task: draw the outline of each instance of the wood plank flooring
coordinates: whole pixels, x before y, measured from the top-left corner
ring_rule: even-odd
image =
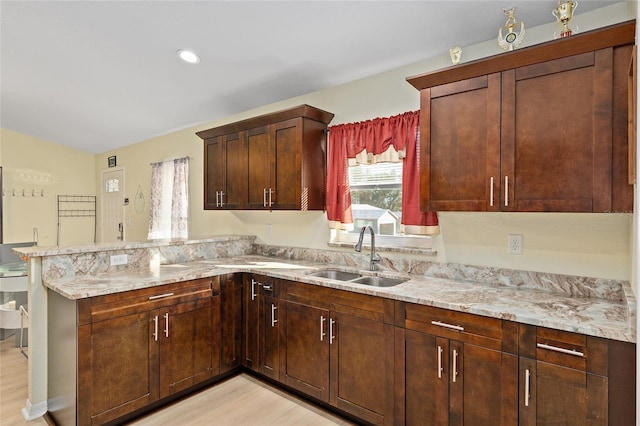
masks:
[[[26,357],[20,353],[20,349],[15,347],[15,341],[14,337],[10,337],[0,342],[0,425],[4,426],[25,425],[34,426],[47,424],[43,418],[35,419],[27,424],[20,410],[24,407],[28,396],[27,383],[27,367],[28,361]]]
[[[130,426],[173,425],[188,425],[255,426],[270,425],[311,426],[340,425],[345,426],[354,424],[310,404],[278,389],[270,386],[246,374],[242,374],[223,382],[131,423]]]
[[[334,425],[349,426],[354,424],[287,393],[266,384],[246,374],[242,374],[206,389],[196,394],[134,421],[129,426],[155,426],[160,425],[173,426],[177,425],[186,426],[208,425],[225,426],[248,426],[285,425],[326,426]],[[27,423],[20,412],[27,398],[27,360],[15,346],[13,338],[0,341],[0,425],[5,426],[40,426],[48,424],[42,417]]]

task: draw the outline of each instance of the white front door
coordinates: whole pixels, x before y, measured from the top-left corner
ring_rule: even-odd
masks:
[[[101,182],[102,186],[101,193],[102,205],[101,214],[101,226],[102,242],[113,242],[125,240],[124,219],[124,196],[125,192],[124,179],[124,169],[122,168],[103,170]]]

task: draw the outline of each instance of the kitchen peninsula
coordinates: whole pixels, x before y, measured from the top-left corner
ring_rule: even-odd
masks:
[[[383,256],[378,271],[367,271],[368,255],[353,252],[286,248],[257,244],[252,236],[220,236],[183,241],[107,244],[55,248],[35,247],[16,249],[29,260],[30,298],[39,315],[32,315],[30,350],[30,401],[43,401],[52,418],[59,424],[98,424],[140,413],[245,368],[352,418],[374,424],[413,424],[416,418],[439,418],[444,415],[481,419],[480,405],[488,416],[498,415],[504,424],[544,419],[550,404],[571,407],[571,416],[603,424],[630,424],[635,415],[635,380],[636,304],[629,282],[428,262]],[[90,364],[114,358],[122,362],[114,346],[103,346],[104,341],[135,344],[121,338],[135,335],[147,343],[135,346],[150,363],[141,370],[151,379],[138,397],[109,406],[109,401],[99,400],[97,386],[113,390],[122,385],[117,378],[97,378],[96,373],[109,366]],[[405,280],[394,287],[379,287],[310,275],[324,269]],[[447,408],[415,401],[427,387],[430,371],[448,379]],[[185,379],[162,371],[174,361],[187,365],[185,354],[204,354],[205,362],[195,361],[191,365],[203,367]],[[304,365],[299,339],[305,339],[322,354],[311,367]],[[181,336],[174,348],[178,358],[164,363],[163,336]],[[475,401],[465,393],[474,391],[479,375],[487,373],[492,380],[481,385],[486,398]],[[564,390],[562,400],[550,401],[539,395],[555,388]],[[110,266],[113,255],[127,255],[127,265]],[[375,399],[364,391],[384,389]],[[327,372],[318,380],[307,370]],[[311,334],[299,330],[308,322]],[[204,330],[192,327],[206,322]],[[149,371],[159,371],[158,380]]]

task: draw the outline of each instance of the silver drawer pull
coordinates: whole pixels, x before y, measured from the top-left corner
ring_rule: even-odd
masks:
[[[172,296],[175,294],[172,292],[170,293],[161,294],[159,295],[149,296],[148,300],[153,300],[168,297]]]
[[[256,299],[257,295],[255,286],[258,285],[260,285],[261,284],[253,279],[251,281],[251,301],[253,301]]]
[[[154,325],[154,331],[153,333],[154,341],[158,341],[158,317],[157,315],[153,317]]]
[[[464,331],[464,327],[450,324],[438,321],[431,321],[431,324],[434,325],[450,329],[458,331]]]
[[[524,383],[525,389],[525,406],[527,407],[529,406],[530,394],[530,370],[526,368],[525,375],[525,385]]]
[[[442,376],[443,369],[442,364],[442,360],[443,348],[440,346],[438,346],[437,361],[438,378],[440,379]]]
[[[458,375],[457,367],[458,357],[458,351],[454,349],[453,352],[452,369],[452,382],[455,383]]]
[[[263,284],[263,289],[266,291],[273,291],[273,289],[271,285],[269,285]]]
[[[543,349],[545,349],[570,355],[581,357],[584,357],[584,353],[579,351],[558,347],[542,343],[537,343],[537,347]]]
[[[272,316],[271,323],[271,327],[275,327],[275,325],[278,321],[275,316],[276,310],[277,310],[277,306],[274,304],[272,304],[271,307],[271,318]]]
[[[326,336],[326,334],[324,331],[324,323],[326,320],[326,318],[324,316],[320,316],[320,341],[323,341],[324,336]]]
[[[492,175],[490,178],[490,206],[493,207],[494,205],[494,178]]]

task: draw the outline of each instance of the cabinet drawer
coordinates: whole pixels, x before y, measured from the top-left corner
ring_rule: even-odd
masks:
[[[569,332],[541,327],[531,326],[520,324],[520,351],[521,355],[533,358],[553,364],[602,375],[607,375],[608,345],[606,339]]]
[[[168,306],[176,304],[219,295],[219,278],[202,278],[204,279],[193,280],[125,292],[110,294],[81,300],[78,304],[78,316],[79,324],[94,322]]]
[[[503,339],[511,339],[503,329],[503,321],[499,319],[480,316],[472,314],[410,303],[406,303],[404,309],[400,309],[398,313],[405,328],[460,341],[467,343],[471,343],[503,351]]]

